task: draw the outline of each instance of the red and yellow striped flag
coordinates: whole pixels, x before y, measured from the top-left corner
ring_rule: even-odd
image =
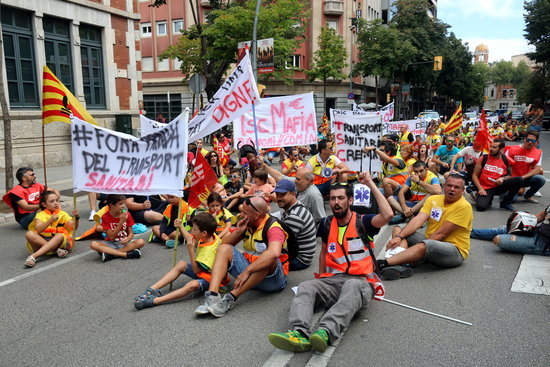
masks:
[[[43,91],[42,108],[43,124],[47,124],[53,122],[58,122],[71,123],[70,118],[71,114],[80,119],[93,124],[97,125],[94,119],[82,105],[74,96],[53,73],[46,65],[43,69]]]
[[[444,131],[445,135],[453,132],[457,130],[462,127],[463,118],[462,113],[462,103],[461,101],[455,113],[452,116]]]

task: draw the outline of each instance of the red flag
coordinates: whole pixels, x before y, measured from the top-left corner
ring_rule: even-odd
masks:
[[[213,147],[215,151],[216,151],[218,155],[218,159],[222,166],[224,167],[228,164],[230,159],[224,148],[228,143],[227,138],[224,145],[216,138],[214,138],[213,141]]]
[[[218,180],[215,173],[202,154],[197,154],[193,174],[191,178],[189,197],[189,207],[196,208],[201,205],[201,200],[205,200],[210,193],[211,189]]]
[[[474,139],[473,146],[486,153],[488,152],[491,144],[492,140],[488,132],[488,128],[486,118],[486,114],[483,108],[480,118],[480,124],[478,128]]]

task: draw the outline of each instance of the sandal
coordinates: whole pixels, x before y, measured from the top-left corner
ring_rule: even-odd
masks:
[[[152,295],[149,295],[145,296],[141,296],[135,299],[134,305],[136,309],[140,310],[144,308],[147,308],[155,306],[154,301],[155,297]]]
[[[61,258],[63,258],[67,256],[69,252],[67,250],[60,248],[58,248],[56,252],[58,257]]]
[[[160,289],[157,289],[147,288],[144,292],[135,298],[135,302],[136,301],[140,298],[146,297],[149,296],[158,297],[162,296],[162,293]]]
[[[35,266],[36,264],[36,259],[31,255],[29,255],[26,260],[25,263],[26,266],[31,268]]]

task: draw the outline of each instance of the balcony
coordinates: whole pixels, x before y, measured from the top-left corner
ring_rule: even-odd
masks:
[[[202,7],[206,7],[210,8],[211,6],[210,0],[200,0],[200,3]]]
[[[344,12],[344,2],[339,0],[325,0],[324,3],[324,14],[327,15],[334,15],[339,16],[343,14]]]

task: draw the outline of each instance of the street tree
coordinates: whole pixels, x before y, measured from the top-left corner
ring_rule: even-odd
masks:
[[[371,76],[375,76],[376,83],[376,95],[378,99],[378,81],[379,77],[385,78],[389,81],[393,81],[395,77],[399,75],[406,70],[408,65],[411,61],[411,55],[417,51],[408,39],[403,40],[400,35],[399,31],[392,23],[388,26],[382,24],[382,20],[378,19],[371,21],[367,21],[363,19],[358,19],[358,33],[357,42],[359,53],[358,61],[353,69],[354,75],[360,75],[364,77]]]
[[[319,79],[323,81],[323,110],[326,110],[326,91],[327,81],[329,78],[340,79],[347,77],[341,70],[347,66],[346,59],[347,53],[342,36],[336,33],[334,29],[327,27],[322,27],[321,32],[318,38],[318,49],[314,54],[313,61],[309,70],[304,71],[311,80]]]
[[[213,10],[207,14],[205,23],[199,23],[197,16],[197,10],[191,1],[195,24],[183,31],[176,44],[168,47],[165,51],[160,54],[159,59],[163,60],[167,58],[176,59],[181,62],[181,69],[185,79],[189,77],[194,73],[202,73],[207,80],[206,91],[208,98],[212,97],[219,87],[224,76],[231,64],[237,62],[237,43],[251,40],[256,0],[241,0],[239,1],[212,1]],[[291,83],[294,71],[285,67],[286,63],[302,41],[309,12],[308,0],[264,0],[259,15],[257,39],[274,38],[275,62],[275,72],[267,77],[264,73],[260,79],[273,78],[281,79]]]
[[[525,103],[530,103],[534,100],[533,96],[538,88],[538,95],[534,98],[540,98],[545,102],[550,96],[550,5],[550,1],[546,0],[532,0],[524,2],[524,18],[526,25],[524,35],[531,45],[535,46],[535,50],[527,55],[529,58],[537,63],[534,74],[539,75],[531,75],[528,80],[532,81],[532,85],[522,85],[518,99],[521,98]]]

